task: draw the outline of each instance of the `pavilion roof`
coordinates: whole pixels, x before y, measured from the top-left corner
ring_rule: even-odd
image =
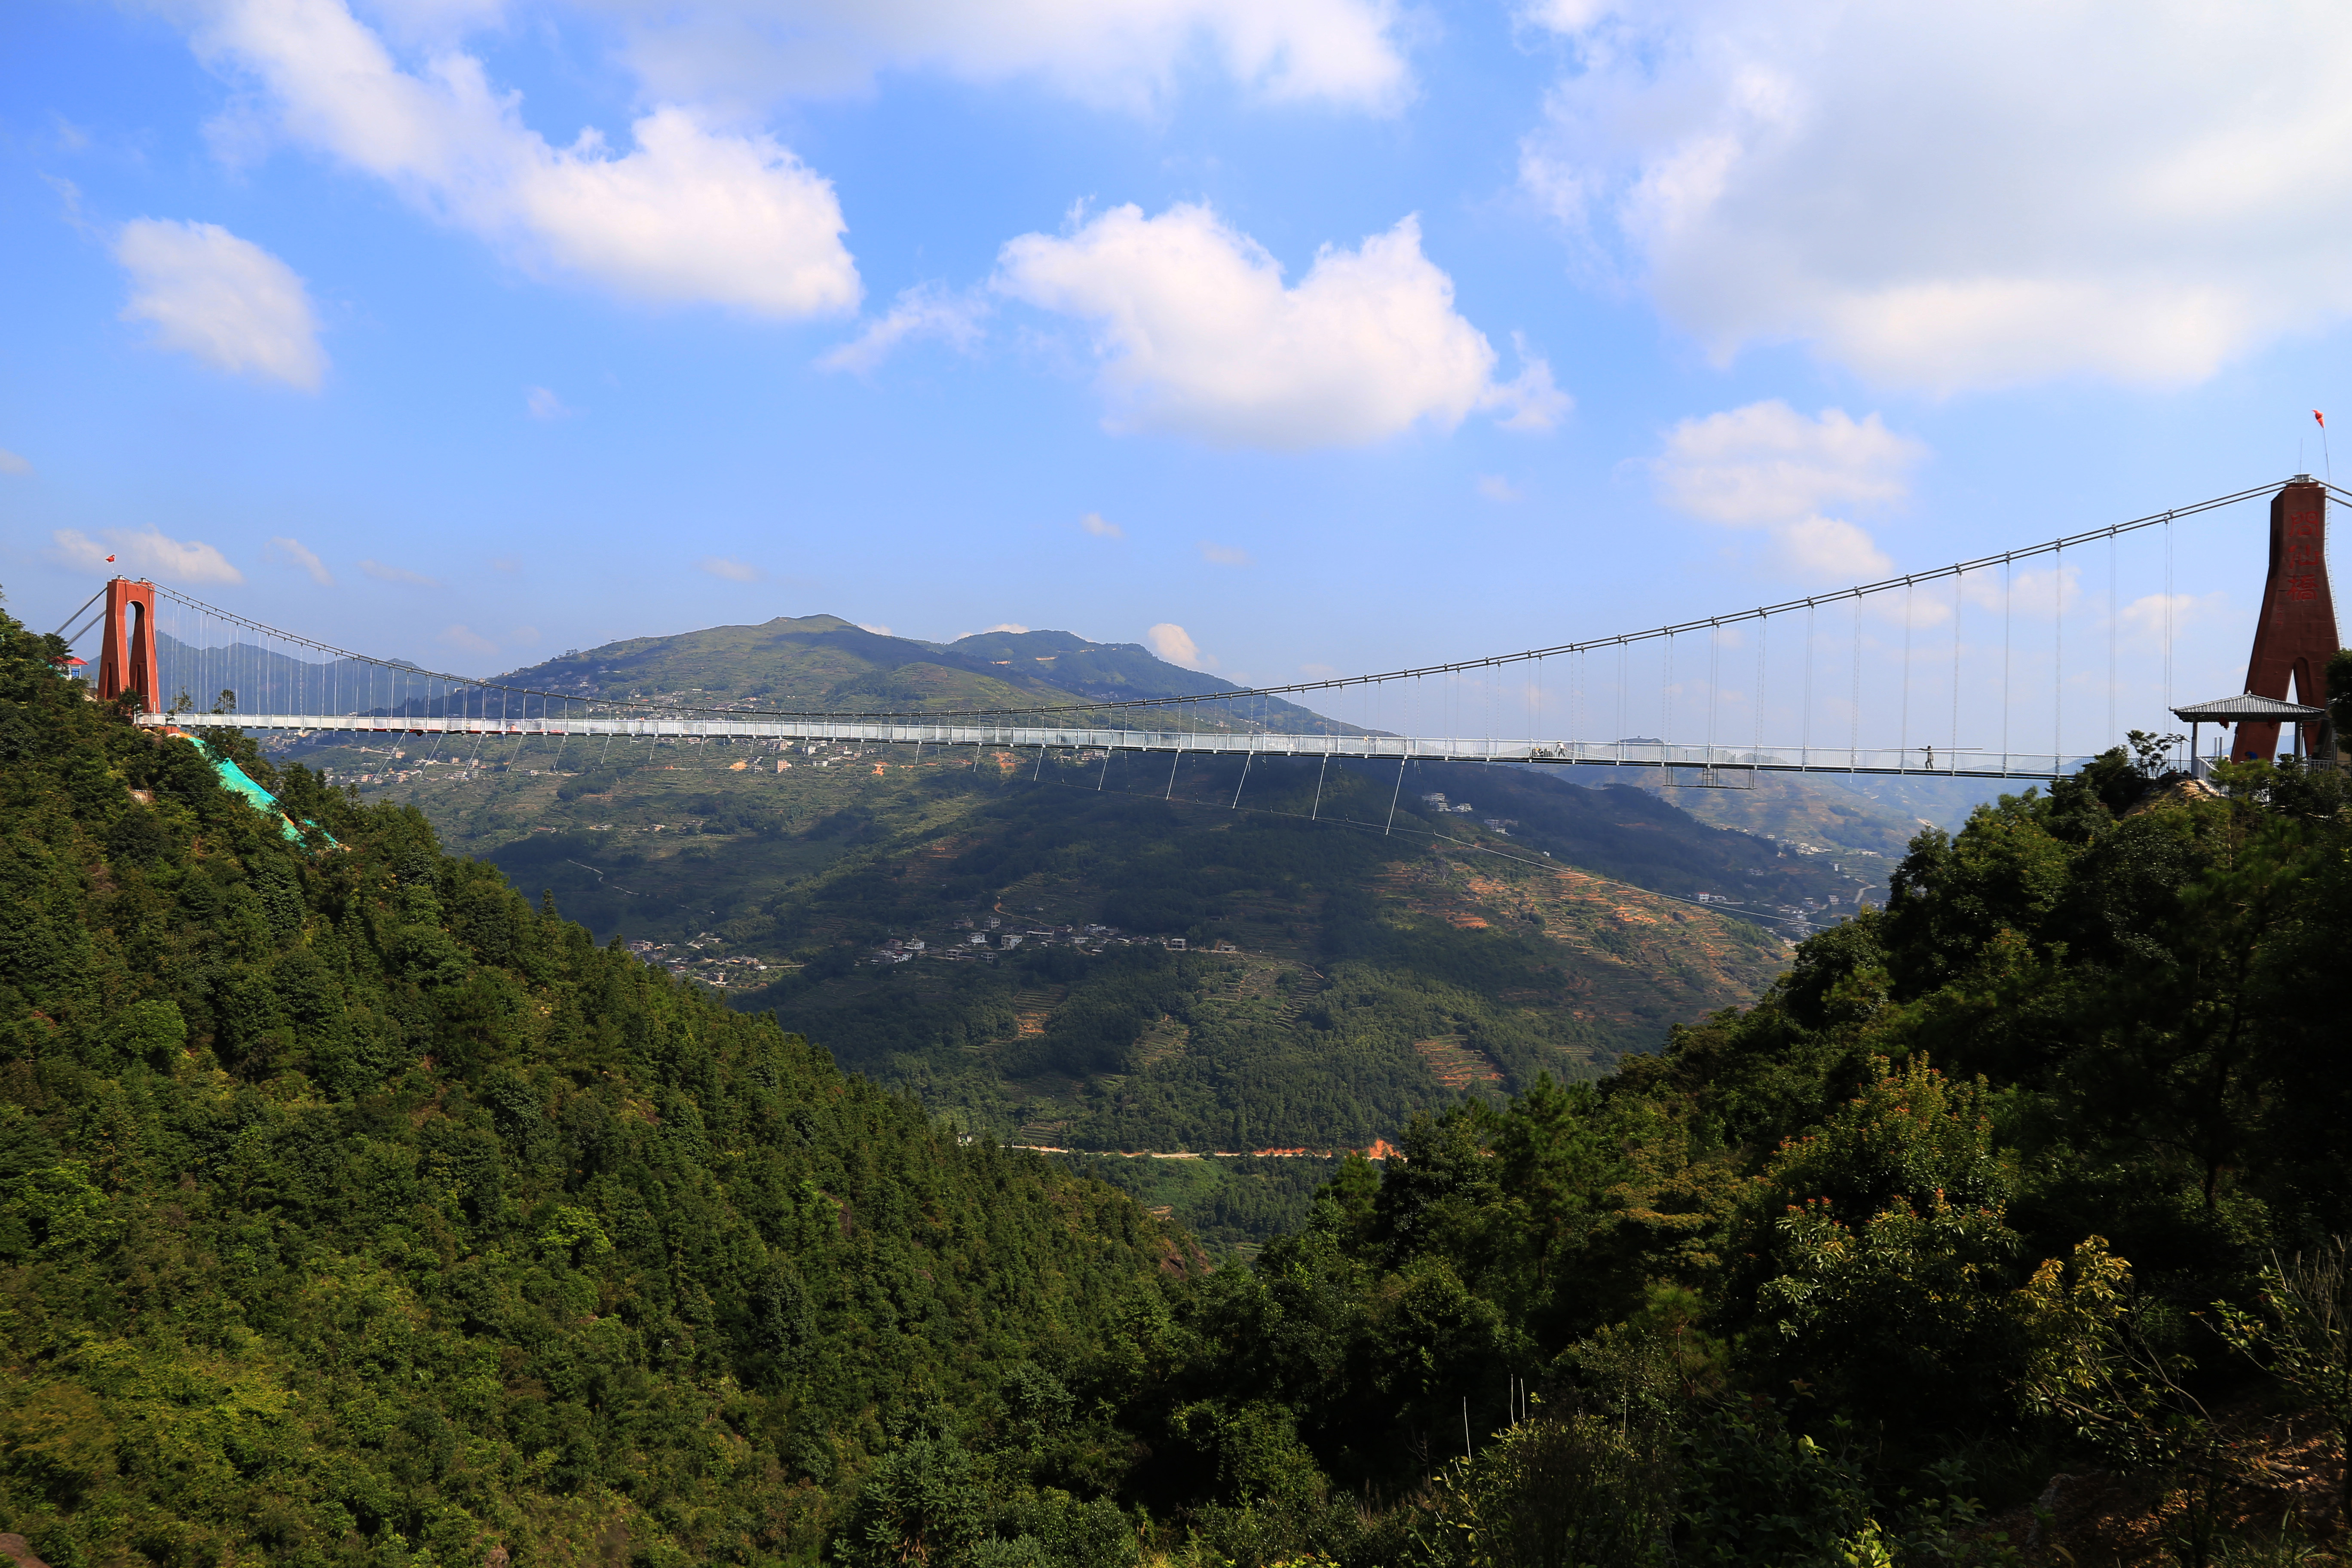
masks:
[[[2175,717],[2185,721],[2229,723],[2232,722],[2282,721],[2314,721],[2325,716],[2326,710],[2251,693],[2172,708]]]

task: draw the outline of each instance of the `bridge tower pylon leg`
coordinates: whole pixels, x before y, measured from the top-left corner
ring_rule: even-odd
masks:
[[[154,630],[154,588],[152,584],[117,576],[107,584],[97,693],[101,701],[112,701],[126,690],[135,694],[141,712],[155,712],[162,708]]]
[[[2272,499],[2268,574],[2245,684],[2247,693],[2287,700],[2292,679],[2297,701],[2309,706],[2326,706],[2326,665],[2339,647],[2326,553],[2326,494],[2325,486],[2300,474]],[[2231,760],[2272,757],[2276,750],[2279,722],[2247,721],[2240,725]],[[2316,726],[2304,726],[2305,755],[2315,754],[2320,739]]]

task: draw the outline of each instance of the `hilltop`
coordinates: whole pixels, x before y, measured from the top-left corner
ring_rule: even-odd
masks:
[[[680,699],[702,705],[828,711],[862,710],[1024,709],[1085,702],[1236,691],[1232,683],[1161,660],[1139,645],[1096,643],[1064,631],[989,632],[940,643],[895,637],[832,616],[821,615],[623,640],[511,672],[499,679],[512,684],[584,697]],[[1284,700],[1252,700],[1248,714],[1263,727],[1306,732],[1343,732],[1348,729]],[[1238,722],[1221,704],[1167,714],[1170,728],[1222,728]]]

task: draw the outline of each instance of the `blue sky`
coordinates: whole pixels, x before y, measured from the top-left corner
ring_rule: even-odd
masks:
[[[1156,645],[1231,678],[1268,681],[1560,641],[1753,604],[2102,524],[2321,465],[2311,408],[2346,407],[2352,215],[2336,96],[2291,88],[2352,53],[2352,24],[2336,8],[2148,6],[2121,37],[2106,6],[1998,4],[1929,16],[1893,5],[1391,5],[1379,0],[1013,0],[987,8],[922,0],[168,0],[120,5],[25,0],[0,12],[1,568],[12,611],[46,630],[94,587],[102,553],[262,620],[442,668],[487,672],[613,637],[823,611],[930,638],[1011,624]],[[2176,533],[2183,697],[2235,689],[2261,569],[2262,517],[2251,508]],[[2145,630],[2161,572],[2143,551],[2113,618]]]

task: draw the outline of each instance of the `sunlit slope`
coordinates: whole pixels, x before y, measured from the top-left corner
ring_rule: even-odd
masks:
[[[821,1041],[845,1064],[912,1088],[976,1129],[1087,1147],[1330,1146],[1392,1134],[1413,1109],[1556,1076],[1578,1076],[1661,1041],[1668,1026],[1755,995],[1782,962],[1778,934],[1696,903],[1697,895],[1824,901],[1835,894],[1827,865],[1709,826],[1637,789],[1591,790],[1517,769],[1328,770],[1301,763],[1258,763],[1246,784],[1229,763],[1075,763],[1013,754],[838,749],[818,755],[741,747],[533,743],[505,754],[496,742],[446,783],[441,763],[400,784],[457,841],[603,933],[645,939]],[[1091,923],[1150,944],[1075,952],[1059,929]],[[924,942],[924,958],[878,965],[876,952],[890,940]],[[1441,813],[1420,797],[1440,783],[1476,814]],[[937,957],[986,934],[993,963]],[[1003,936],[1054,930],[1007,952]]]
[[[1581,869],[1502,858],[1410,832],[1399,836],[1074,790],[1027,793],[972,815],[930,844],[841,863],[771,915],[816,958],[787,980],[744,1000],[812,1032],[849,1066],[914,1085],[986,1128],[1058,1146],[1106,1149],[1332,1148],[1393,1134],[1416,1108],[1554,1078],[1587,1078],[1625,1052],[1654,1047],[1670,1026],[1752,997],[1781,966],[1780,942],[1759,928]],[[881,966],[856,961],[881,929],[956,941],[946,912],[992,912],[1010,931],[1108,923],[1128,931],[1183,930],[1192,951],[1020,949],[990,964],[925,960]],[[1361,810],[1372,791],[1346,779],[1326,794],[1339,811]]]
[[[2012,783],[1889,776],[1841,775],[1832,772],[1815,774],[1761,774],[1738,788],[1674,789],[1674,802],[1704,821],[1770,837],[1813,845],[1825,850],[1879,858],[1873,870],[1887,871],[1924,826],[1958,830],[1976,805],[2030,787]]]

